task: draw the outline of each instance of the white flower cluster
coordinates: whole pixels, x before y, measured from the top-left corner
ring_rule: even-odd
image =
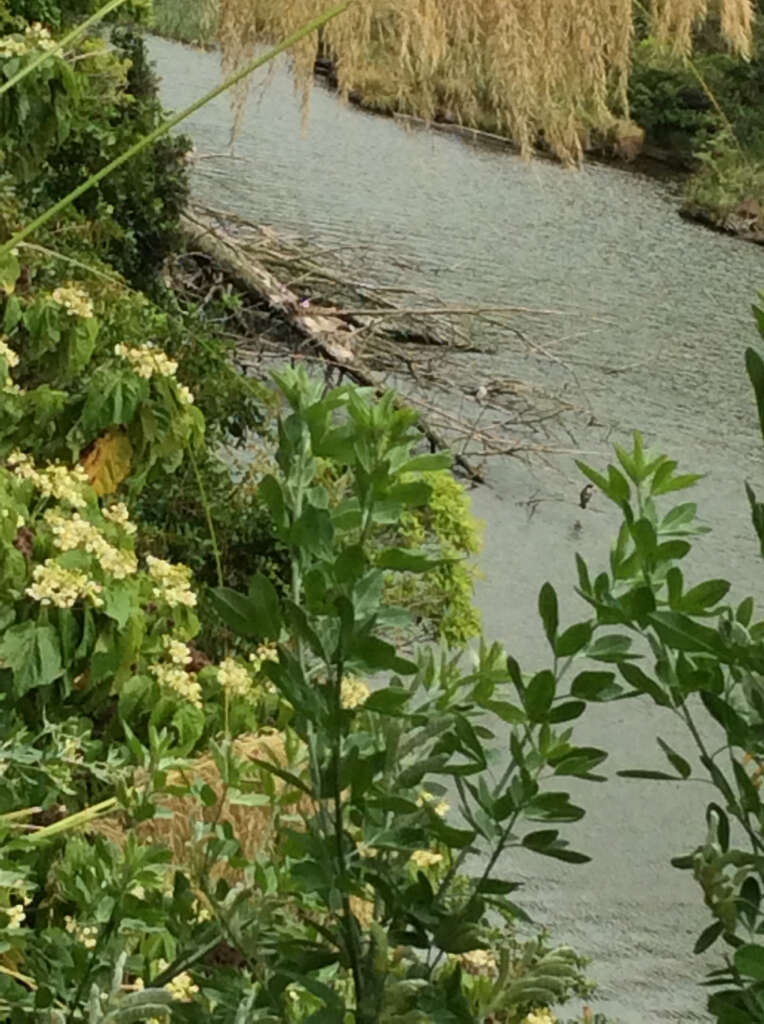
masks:
[[[257,675],[262,669],[263,664],[267,661],[278,662],[278,652],[276,644],[259,644],[255,652],[249,655],[249,660],[252,666],[252,671]]]
[[[17,366],[19,362],[19,356],[14,350],[10,348],[6,341],[0,336],[0,356],[10,368]]]
[[[52,605],[59,608],[70,608],[80,599],[89,599],[96,608],[104,604],[100,596],[101,586],[82,572],[65,568],[52,559],[48,559],[41,565],[37,565],[33,572],[33,584],[26,588],[25,593],[45,606]]]
[[[161,686],[169,687],[198,708],[202,707],[201,689],[195,673],[187,671],[186,667],[192,660],[190,650],[185,643],[169,636],[165,641],[165,647],[169,656],[170,662],[160,662],[153,665],[150,670]]]
[[[149,555],[147,559],[147,566],[149,575],[154,582],[153,593],[154,597],[165,602],[171,607],[181,606],[194,607],[197,602],[196,594],[190,588],[192,571],[186,566],[181,564],[173,564],[159,558]]]
[[[67,502],[75,508],[84,508],[87,502],[83,492],[84,487],[90,485],[90,480],[84,469],[78,465],[70,469],[62,464],[51,464],[38,469],[29,455],[15,450],[7,457],[7,465],[22,479],[32,481],[37,489],[46,497],[53,497]]]
[[[124,579],[137,571],[137,561],[133,552],[119,549],[110,544],[95,526],[75,512],[70,519],[53,510],[48,509],[44,517],[53,532],[55,546],[61,551],[80,549],[95,556],[104,572],[116,579]]]
[[[218,680],[220,684],[231,696],[245,698],[253,695],[253,682],[249,670],[231,657],[227,657],[218,667]]]
[[[96,926],[81,925],[69,915],[66,915],[64,919],[66,931],[75,936],[82,944],[87,949],[94,949],[97,943],[98,929]]]
[[[142,378],[149,379],[155,375],[167,377],[174,377],[177,370],[177,362],[168,357],[163,351],[150,344],[144,346],[130,347],[123,344],[117,344],[114,349],[115,354],[129,363],[136,374]]]
[[[72,284],[55,288],[51,295],[53,301],[64,307],[69,315],[89,319],[93,317],[93,303],[86,291]]]
[[[129,519],[128,509],[124,503],[118,502],[103,508],[102,511],[104,518],[118,525],[129,535],[135,534],[137,528]]]

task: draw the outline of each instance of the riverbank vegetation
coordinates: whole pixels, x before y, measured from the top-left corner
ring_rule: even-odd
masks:
[[[146,135],[163,118],[139,37],[119,26],[110,39],[86,36],[58,53],[49,28],[6,4],[1,39],[0,382],[0,1007],[8,1020],[108,1024],[144,1020],[318,1024],[445,1024],[554,1024],[552,1008],[592,994],[582,957],[531,923],[519,902],[522,887],[504,871],[509,851],[583,864],[590,854],[573,848],[566,828],[584,817],[565,780],[602,784],[607,751],[577,742],[574,724],[593,702],[647,698],[684,720],[699,749],[698,768],[662,742],[671,772],[636,767],[635,778],[685,780],[704,773],[722,795],[708,806],[709,838],[678,865],[693,869],[713,918],[697,948],[723,938],[731,947],[709,1005],[719,1024],[764,1021],[761,919],[762,635],[751,600],[727,609],[725,580],[686,588],[680,568],[697,528],[694,505],[671,497],[696,482],[665,455],[644,452],[640,435],[604,474],[582,464],[581,472],[622,510],[624,521],[607,568],[595,574],[578,558],[579,590],[589,617],[563,628],[553,587],[542,585],[538,605],[549,647],[547,662],[526,672],[498,643],[461,644],[474,630],[467,576],[454,570],[477,546],[465,490],[450,473],[450,458],[423,440],[416,413],[392,395],[317,371],[304,350],[262,380],[237,372],[225,322],[242,297],[223,289],[205,304],[171,287],[186,190],[186,139],[172,138],[65,204],[68,189]],[[709,714],[727,738],[716,754],[702,745],[698,714]],[[752,349],[747,358],[764,428],[764,363]],[[61,33],[84,11],[56,7],[48,23]],[[764,545],[764,509],[750,491],[754,523]],[[639,659],[638,640],[649,643],[655,665]],[[586,1007],[576,1016],[587,1024],[607,1024]]]
[[[435,42],[438,32],[465,21],[443,11],[442,22],[430,27],[432,52],[414,35],[370,22],[362,60],[347,61],[346,42],[326,35],[316,51],[319,72],[367,109],[385,114],[404,113],[510,137],[522,146],[558,150],[564,156],[584,152],[632,161],[642,152],[689,173],[683,211],[716,226],[757,240],[764,237],[764,197],[761,168],[764,161],[764,10],[760,0],[753,6],[749,45],[746,30],[747,4],[702,21],[699,7],[687,4],[685,13],[655,23],[641,3],[634,6],[632,26],[622,23],[608,44],[609,83],[580,83],[561,64],[558,81],[543,82],[547,97],[558,96],[567,89],[582,98],[576,107],[560,110],[557,128],[545,122],[542,111],[524,110],[523,90],[535,90],[539,83],[501,80],[497,68],[454,51],[450,37]],[[248,53],[246,33],[240,32],[236,3],[201,0],[189,7],[174,0],[156,0],[154,24],[158,33],[196,45],[220,45],[234,62],[239,46]],[[274,5],[268,17],[273,36],[286,27],[294,5]],[[551,36],[542,40],[543,61],[530,49],[526,60],[548,69],[555,42]],[[426,62],[399,49],[400,38],[409,39],[411,48],[428,54]],[[666,30],[681,27],[682,37],[665,40]],[[507,105],[509,95],[517,96],[520,113]],[[606,45],[594,32],[592,45]],[[555,22],[564,34],[564,15]],[[621,16],[625,18],[632,4],[625,4]],[[474,9],[485,17],[483,4]]]

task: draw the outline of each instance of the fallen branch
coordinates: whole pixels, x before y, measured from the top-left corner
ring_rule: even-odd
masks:
[[[297,296],[278,280],[273,274],[252,258],[244,258],[236,244],[209,225],[189,216],[183,216],[182,229],[190,246],[202,252],[221,270],[246,292],[254,292],[265,300],[270,307],[276,310],[295,331],[308,340],[329,366],[337,367],[361,385],[372,388],[380,395],[384,389],[359,362],[358,355],[353,349],[354,328],[334,313],[310,312],[301,304]],[[446,440],[420,416],[418,427],[434,449],[451,450]],[[485,483],[484,474],[462,455],[454,453],[454,461],[474,483]]]

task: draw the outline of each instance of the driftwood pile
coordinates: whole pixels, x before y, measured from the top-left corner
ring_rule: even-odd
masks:
[[[490,348],[474,344],[474,335],[505,331],[523,337],[510,318],[516,314],[555,316],[555,310],[534,310],[518,306],[459,307],[445,305],[435,296],[413,288],[373,284],[360,280],[341,250],[317,249],[222,211],[196,207],[182,220],[187,250],[167,267],[168,280],[177,293],[198,307],[215,309],[216,327],[236,341],[236,361],[245,372],[262,373],[272,362],[289,357],[322,362],[328,375],[347,376],[361,384],[382,391],[393,385],[420,413],[419,425],[433,450],[448,448],[453,452],[456,466],[475,483],[484,481],[484,462],[489,456],[538,454],[561,450],[549,430],[566,413],[581,406],[514,379],[492,377],[489,387],[463,383],[469,377],[455,359],[490,357]]]

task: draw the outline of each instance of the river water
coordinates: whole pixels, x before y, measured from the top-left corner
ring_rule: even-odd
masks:
[[[325,90],[315,89],[306,131],[300,132],[299,102],[285,73],[279,72],[250,101],[234,156],[198,160],[193,191],[203,201],[327,244],[363,246],[363,274],[436,290],[444,301],[555,308],[563,314],[522,324],[527,337],[564,358],[565,369],[509,337],[492,358],[475,357],[460,367],[466,392],[505,375],[537,382],[563,375],[588,410],[574,425],[574,440],[595,465],[604,465],[610,441],[627,439],[634,426],[688,470],[708,474],[694,490],[702,517],[714,530],[696,546],[690,576],[722,575],[734,582],[733,596],[762,595],[761,568],[743,490],[744,478],[764,489],[764,476],[755,409],[743,366],[743,349],[757,340],[749,309],[764,281],[764,250],[683,221],[677,215],[676,185],[596,164],[574,173],[549,162],[524,163],[517,157],[432,131],[407,131],[395,122],[346,107]],[[589,866],[570,868],[542,858],[502,865],[509,875],[525,878],[524,905],[554,933],[593,959],[590,972],[600,985],[594,1006],[624,1024],[704,1021],[703,962],[692,956],[693,940],[708,920],[693,882],[668,863],[703,840],[704,787],[613,780],[576,791],[588,814],[569,836],[594,858]],[[582,482],[570,456],[549,462],[492,464],[489,487],[474,491],[474,510],[487,523],[478,594],[487,637],[500,640],[528,670],[545,667],[545,648],[534,605],[539,587],[547,579],[560,591],[563,617],[582,613],[573,594],[575,550],[597,567],[604,563],[617,521],[601,499],[582,512],[576,503]],[[611,751],[608,774],[622,767],[659,767],[656,734],[691,755],[685,735],[654,708],[632,701],[588,712],[576,735]],[[161,40],[151,40],[166,105],[177,110],[219,81],[218,57]],[[228,102],[222,97],[190,118],[186,127],[202,156],[226,153],[232,123]]]

